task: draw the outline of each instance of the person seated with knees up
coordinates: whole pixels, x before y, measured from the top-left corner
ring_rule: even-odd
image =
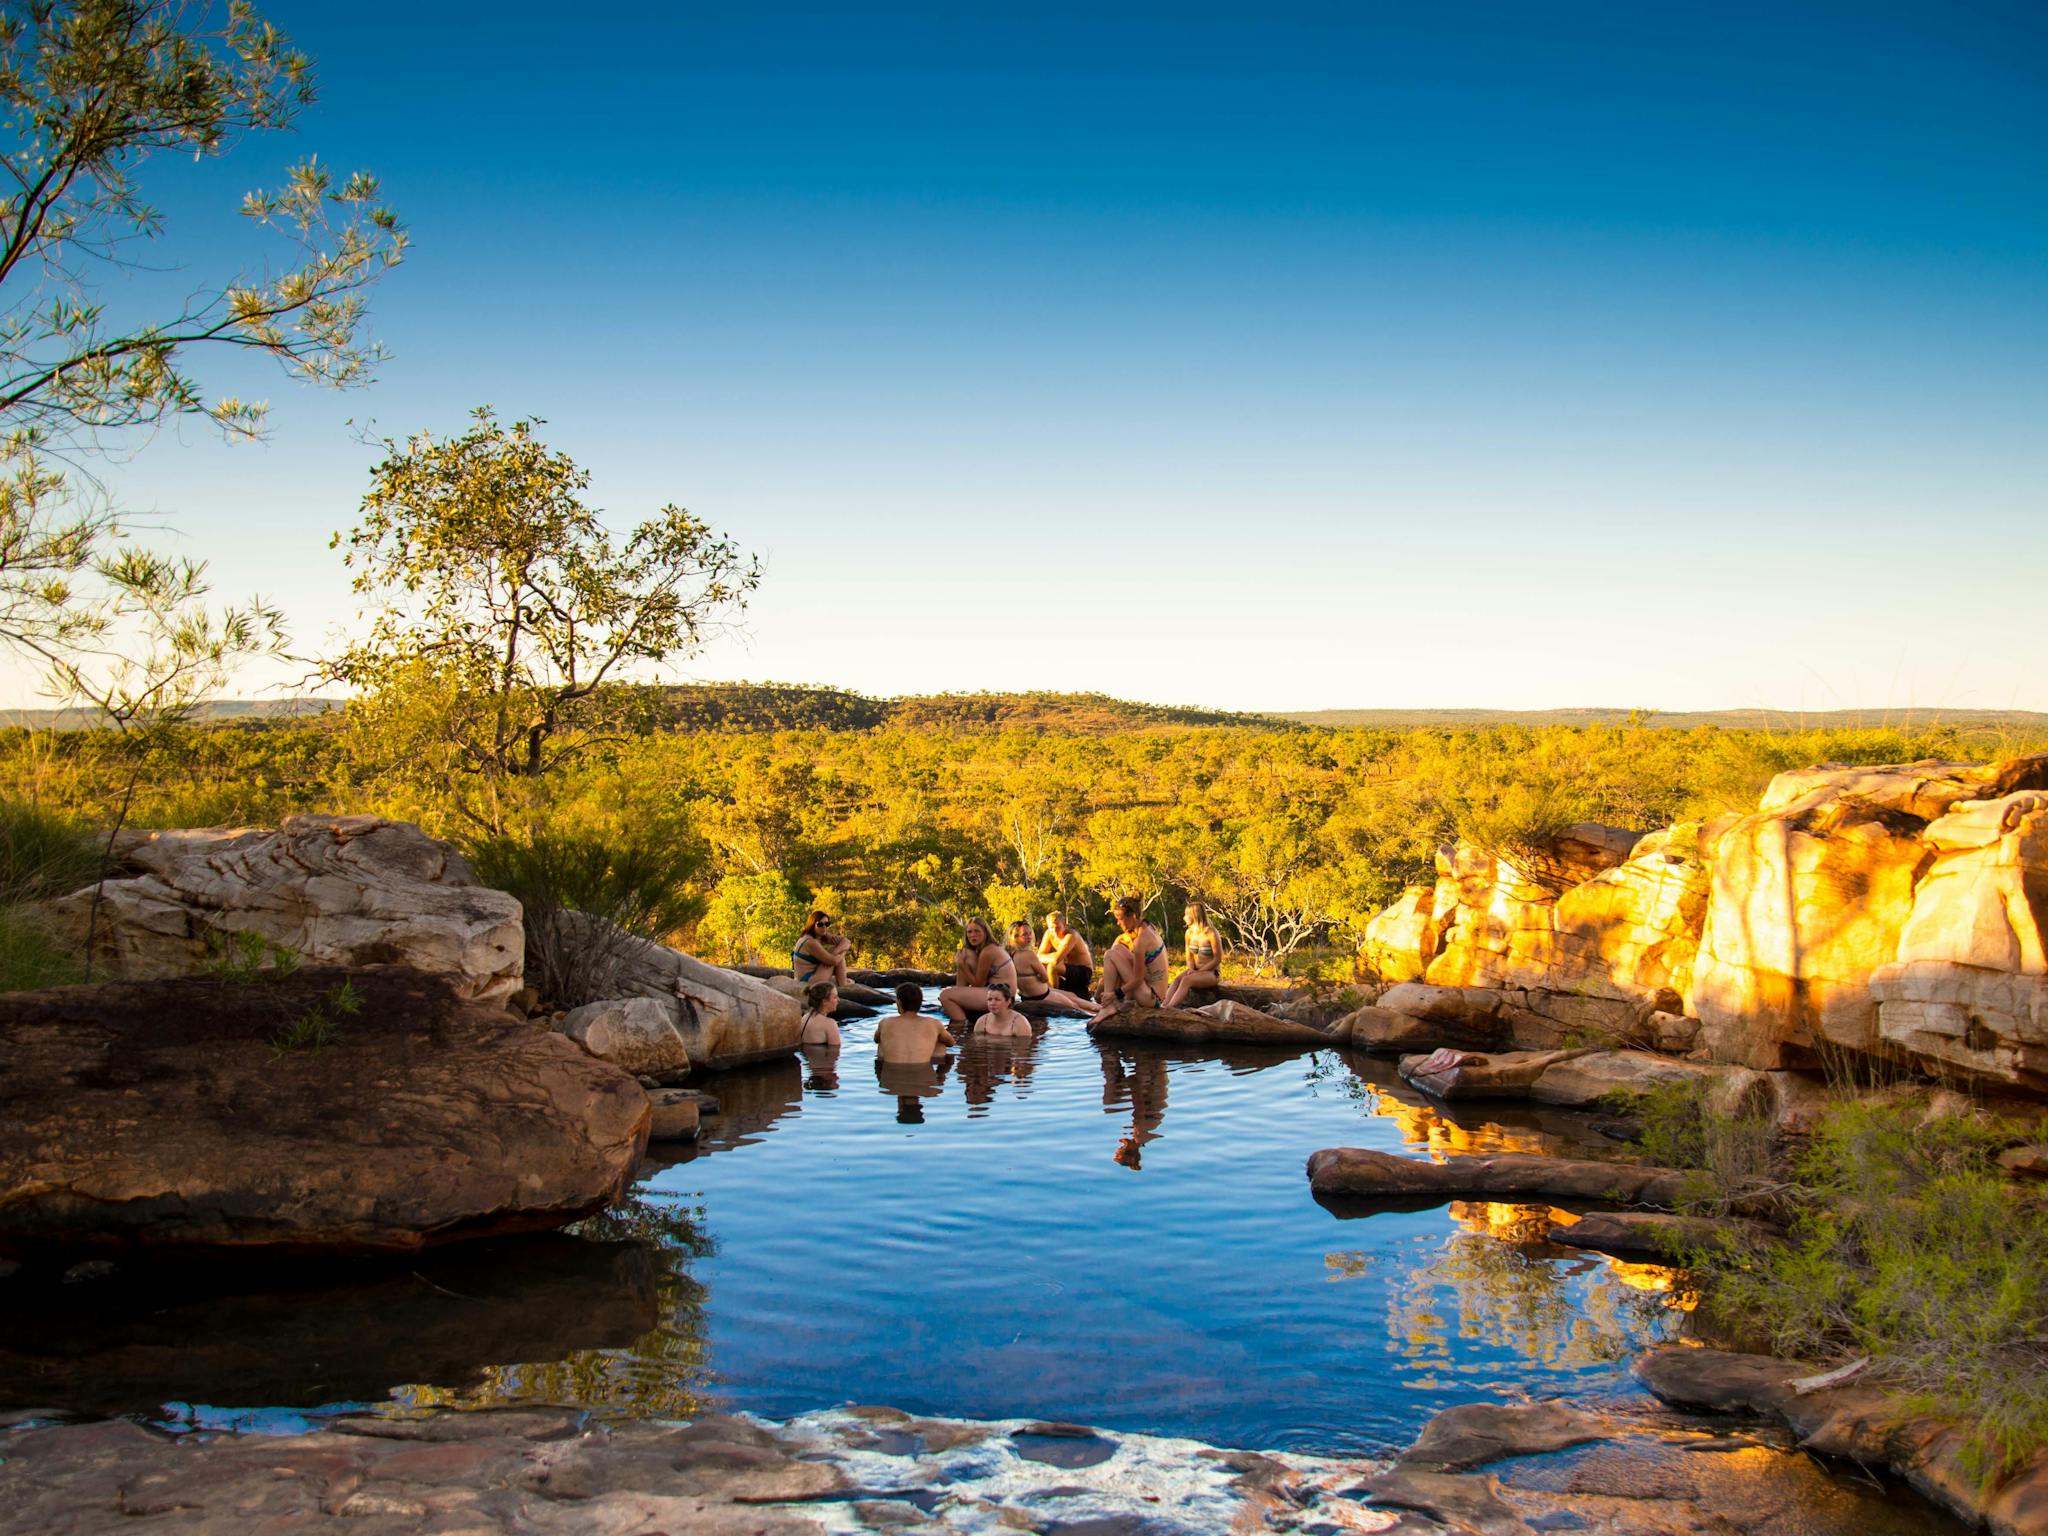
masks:
[[[1102,986],[1097,996],[1100,1005],[1094,1017],[1098,1021],[1133,1003],[1158,1004],[1167,986],[1166,943],[1155,927],[1144,918],[1141,903],[1132,895],[1118,900],[1114,913],[1120,932],[1105,956]]]
[[[1033,1037],[1032,1021],[1012,1009],[1012,994],[1009,984],[998,981],[987,987],[988,1009],[974,1024],[973,1034],[976,1038]]]
[[[805,990],[799,1044],[803,1047],[838,1047],[842,1044],[840,1028],[834,1016],[839,1000],[836,987],[829,981],[811,983]]]
[[[1014,965],[1018,985],[1017,1000],[1045,1004],[1061,1010],[1083,1015],[1093,1013],[1093,1005],[1086,997],[1052,986],[1029,923],[1019,920],[1010,926],[1008,949]]]
[[[850,940],[834,932],[832,919],[822,911],[813,911],[792,951],[792,974],[799,983],[809,985],[815,980],[825,980],[842,987],[848,984],[847,957],[850,950]]]
[[[941,1010],[951,1023],[965,1025],[970,1015],[988,1011],[987,989],[997,981],[1004,982],[1015,996],[1017,980],[1015,967],[1008,950],[994,941],[988,924],[978,917],[966,920],[963,945],[956,957],[955,983],[941,991],[939,998]]]
[[[1204,903],[1191,900],[1184,912],[1187,967],[1166,995],[1163,1007],[1181,1007],[1191,992],[1198,990],[1213,991],[1219,987],[1223,947],[1220,935],[1210,921]]]
[[[1063,913],[1048,913],[1046,932],[1038,947],[1038,955],[1050,985],[1078,997],[1089,997],[1094,979],[1092,953],[1085,939],[1069,927]]]
[[[906,983],[896,988],[895,996],[898,1012],[878,1022],[874,1031],[878,1060],[891,1063],[927,1063],[957,1043],[955,1038],[940,1022],[922,1014],[923,992],[918,985]]]

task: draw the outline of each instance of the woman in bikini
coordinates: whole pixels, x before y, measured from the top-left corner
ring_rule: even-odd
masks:
[[[1213,991],[1220,986],[1220,968],[1223,949],[1220,934],[1210,922],[1204,903],[1191,900],[1184,912],[1187,967],[1175,981],[1166,996],[1163,1007],[1181,1007],[1190,992],[1197,990]]]
[[[943,1013],[951,1023],[965,1024],[971,1015],[986,1012],[988,1008],[987,988],[999,980],[1006,984],[1014,997],[1017,986],[1016,968],[1008,950],[993,941],[988,923],[977,917],[966,920],[963,945],[956,957],[955,984],[940,991],[939,1002]]]
[[[847,956],[850,949],[850,940],[834,932],[832,919],[822,911],[813,911],[792,950],[792,974],[799,983],[807,986],[818,980],[828,981],[839,987],[847,984]]]
[[[1008,929],[1008,950],[1015,968],[1018,987],[1018,1000],[1045,1004],[1052,1008],[1085,1016],[1094,1012],[1094,1005],[1085,998],[1052,986],[1029,923],[1019,920]]]
[[[1121,932],[1104,957],[1103,984],[1098,997],[1100,1005],[1091,1022],[1099,1022],[1132,1003],[1157,1004],[1166,989],[1168,969],[1164,939],[1153,925],[1144,919],[1141,904],[1135,896],[1125,896],[1118,901],[1114,914]]]
[[[840,1029],[834,1015],[839,1000],[836,987],[829,981],[810,983],[804,994],[799,1043],[803,1048],[826,1047],[836,1050],[842,1043]]]

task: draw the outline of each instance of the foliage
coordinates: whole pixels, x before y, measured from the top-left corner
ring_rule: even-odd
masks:
[[[298,1051],[317,1052],[331,1043],[336,1030],[344,1020],[358,1016],[362,1006],[362,995],[352,980],[345,979],[326,988],[319,999],[282,1025],[271,1040],[273,1054],[283,1055]]]
[[[605,834],[552,830],[482,839],[471,846],[472,864],[485,884],[510,892],[522,902],[528,982],[557,1006],[572,1007],[614,996],[618,972],[631,937],[663,940],[701,915],[704,901],[690,886],[703,864],[702,846],[669,828],[653,825]]]
[[[792,946],[810,911],[810,900],[778,872],[727,874],[713,889],[698,929],[698,947],[707,955],[730,964],[783,958],[779,952]]]
[[[582,498],[590,477],[572,459],[539,443],[530,420],[504,427],[483,407],[469,432],[439,440],[423,432],[404,444],[388,443],[354,532],[334,539],[355,575],[354,590],[375,605],[369,635],[326,664],[326,677],[359,693],[358,719],[386,727],[391,762],[476,788],[454,807],[477,826],[502,834],[513,812],[507,798],[522,782],[530,787],[619,724],[634,695],[607,687],[638,665],[655,666],[693,651],[720,617],[739,610],[758,580],[758,564],[679,506],[667,505],[618,544]]]
[[[1842,1100],[1828,1109],[1807,1146],[1791,1161],[1791,1223],[1784,1243],[1712,1248],[1686,1257],[1710,1277],[1716,1307],[1762,1332],[1775,1350],[1792,1356],[1869,1355],[1876,1375],[1909,1389],[1920,1409],[1964,1424],[1970,1452],[1987,1476],[2018,1463],[2048,1443],[2048,1200],[2005,1179],[1995,1157],[2015,1133],[1983,1115],[1932,1117],[1923,1096],[1895,1092]]]
[[[0,992],[33,990],[82,980],[82,967],[74,954],[57,945],[43,928],[16,906],[0,906]]]
[[[100,854],[89,829],[72,818],[47,811],[28,801],[0,798],[0,907],[66,894],[89,884],[101,869]]]
[[[248,987],[263,981],[292,976],[300,968],[303,956],[292,946],[274,943],[252,929],[228,933],[210,933],[206,940],[207,954],[200,971],[226,987]]]

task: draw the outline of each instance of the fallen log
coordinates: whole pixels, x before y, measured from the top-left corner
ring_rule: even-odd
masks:
[[[1670,1208],[1689,1176],[1680,1170],[1525,1154],[1455,1157],[1439,1164],[1370,1149],[1330,1148],[1311,1154],[1307,1167],[1313,1193],[1319,1198],[1424,1200],[1480,1199],[1574,1201]]]

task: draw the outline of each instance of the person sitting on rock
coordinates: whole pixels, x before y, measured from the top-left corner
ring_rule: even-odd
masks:
[[[1184,912],[1187,967],[1173,983],[1164,1000],[1163,1007],[1181,1007],[1191,992],[1198,990],[1213,991],[1221,985],[1220,972],[1223,947],[1220,934],[1210,922],[1204,903],[1190,900]]]
[[[1012,1009],[1012,990],[1008,984],[999,981],[991,984],[986,990],[989,1005],[988,1010],[974,1024],[973,1033],[976,1038],[997,1038],[1010,1037],[1033,1038],[1033,1028],[1030,1020]]]
[[[976,916],[965,921],[963,946],[956,956],[955,983],[941,991],[939,998],[941,1010],[950,1022],[964,1025],[972,1014],[984,1013],[988,1009],[987,990],[996,980],[1006,983],[1014,996],[1017,985],[1015,965],[1007,949],[994,942],[988,924]]]
[[[1168,970],[1165,941],[1156,928],[1144,918],[1142,906],[1135,896],[1124,896],[1116,904],[1115,917],[1121,933],[1105,955],[1102,986],[1098,994],[1098,1008],[1091,1023],[1104,1019],[1134,1003],[1157,1005],[1166,988]]]
[[[850,950],[850,940],[833,932],[833,920],[821,910],[814,910],[792,950],[792,972],[798,983],[808,985],[821,978],[841,987],[848,985],[847,956]]]
[[[923,992],[918,985],[906,983],[896,988],[897,1013],[878,1022],[874,1031],[878,1061],[897,1064],[928,1063],[956,1044],[956,1039],[940,1022],[922,1014]]]
[[[1085,1016],[1093,1012],[1093,1005],[1085,997],[1051,986],[1029,923],[1021,920],[1010,926],[1008,949],[1014,964],[1018,987],[1017,998]]]
[[[1091,951],[1085,939],[1069,927],[1063,913],[1048,913],[1046,932],[1038,947],[1038,955],[1049,983],[1075,996],[1084,997],[1090,995],[1094,977]]]
[[[836,1050],[842,1044],[840,1028],[834,1015],[839,999],[836,987],[829,981],[811,983],[805,990],[799,1044],[803,1047],[828,1047]]]

